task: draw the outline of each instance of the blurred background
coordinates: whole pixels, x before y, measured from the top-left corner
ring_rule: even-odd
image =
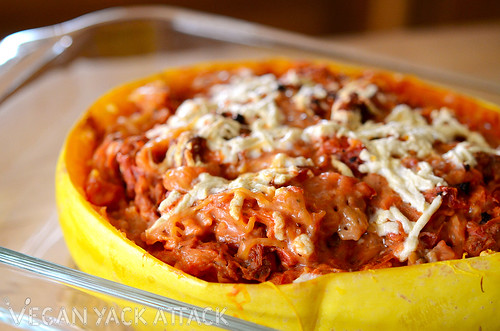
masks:
[[[425,26],[458,25],[483,21],[500,20],[500,1],[496,0],[353,0],[346,1],[336,0],[311,0],[307,1],[289,0],[256,0],[248,1],[218,0],[214,1],[202,0],[80,0],[73,1],[55,0],[34,1],[30,0],[16,0],[14,1],[0,1],[0,38],[19,30],[49,25],[70,19],[92,11],[115,6],[150,4],[164,4],[224,15],[294,31],[312,35],[333,35],[386,30],[400,28],[411,28]]]
[[[218,0],[47,0],[40,1],[26,0],[5,1],[0,1],[0,38],[17,31],[55,24],[98,10],[110,7],[161,4],[231,17],[321,38],[327,42],[349,48],[355,52],[370,56],[377,55],[385,57],[389,61],[400,60],[406,64],[422,66],[433,72],[447,71],[460,75],[457,79],[471,81],[491,92],[500,100],[500,0],[310,0],[306,1],[292,0],[254,0],[250,1]]]

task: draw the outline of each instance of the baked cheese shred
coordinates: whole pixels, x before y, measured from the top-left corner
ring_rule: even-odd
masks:
[[[271,73],[257,74],[248,69],[220,73],[220,83],[207,83],[204,89],[181,102],[166,120],[150,127],[144,134],[148,153],[137,152],[136,164],[148,164],[164,187],[156,210],[145,212],[151,218],[142,237],[146,245],[164,241],[166,252],[188,249],[209,249],[205,240],[216,240],[211,258],[237,268],[230,272],[214,266],[203,271],[177,253],[162,253],[157,256],[184,270],[198,270],[194,274],[214,281],[271,280],[279,283],[312,279],[325,271],[330,272],[396,265],[395,258],[402,264],[423,263],[431,251],[444,259],[462,256],[463,252],[453,246],[458,238],[429,233],[428,222],[455,213],[450,206],[470,203],[456,188],[488,195],[489,189],[471,188],[480,181],[470,168],[493,167],[497,164],[485,164],[485,154],[495,160],[499,153],[483,136],[458,120],[453,109],[440,106],[432,108],[412,106],[394,92],[381,90],[369,77],[346,78],[319,67],[298,66],[280,74]],[[459,232],[463,234],[467,221],[495,217],[486,210],[476,212],[464,209],[457,214]],[[369,241],[381,247],[374,256],[361,248]],[[260,260],[258,268],[236,259],[244,257]],[[327,253],[327,247],[338,247],[340,256],[352,256],[341,261],[334,251]],[[437,239],[442,237],[447,250],[437,252]],[[155,146],[163,146],[163,154],[154,161]],[[121,149],[111,144],[106,153],[117,153]],[[155,93],[154,86],[135,93]],[[468,244],[462,239],[460,249]],[[347,243],[354,240],[358,246]],[[121,169],[127,166],[119,162]]]

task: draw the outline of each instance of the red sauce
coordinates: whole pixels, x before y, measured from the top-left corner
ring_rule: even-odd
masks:
[[[208,72],[202,74],[179,95],[173,94],[165,84],[155,82],[135,91],[130,99],[135,103],[136,111],[108,129],[95,151],[85,189],[89,201],[96,206],[105,206],[111,223],[125,232],[127,236],[159,259],[194,276],[213,282],[258,282],[271,281],[277,284],[290,283],[304,273],[319,274],[382,268],[475,256],[487,249],[498,251],[500,247],[500,156],[478,153],[476,166],[456,170],[437,155],[421,160],[411,155],[402,161],[405,167],[414,169],[419,161],[429,162],[435,174],[445,179],[448,185],[423,192],[428,202],[440,194],[444,200],[420,234],[418,247],[405,262],[398,259],[396,253],[406,238],[403,230],[380,237],[370,227],[369,221],[375,210],[396,207],[413,223],[421,214],[401,199],[381,175],[360,173],[360,152],[364,147],[358,141],[341,137],[322,138],[308,143],[297,141],[293,149],[266,152],[256,158],[241,152],[236,163],[223,162],[219,151],[211,150],[203,138],[191,137],[178,166],[166,169],[156,166],[163,162],[170,147],[180,139],[180,132],[170,132],[170,137],[154,142],[146,137],[147,130],[165,122],[185,98],[206,94],[212,85],[227,82],[228,78],[216,73]],[[430,110],[443,106],[452,107],[462,123],[484,134],[494,148],[499,144],[499,116],[485,110],[471,101],[457,97],[454,103],[446,102],[442,93],[403,81],[398,82],[383,74],[366,73],[364,78],[378,85],[380,91],[369,100],[381,111],[370,114],[366,101],[355,95],[343,105],[343,110],[360,112],[362,120],[382,121],[396,104],[404,103],[412,107],[424,107],[422,114],[428,117]],[[276,189],[285,188],[274,193],[253,192],[243,189],[232,190],[209,195],[171,217],[169,221],[151,231],[147,231],[161,216],[160,205],[173,191],[184,195],[191,190],[200,174],[205,173],[231,180],[246,172],[255,172],[268,168],[277,153],[284,153],[291,157],[303,156],[312,160],[314,165],[301,166],[297,175],[284,183],[272,184]],[[330,118],[332,106],[339,96],[333,87],[324,97],[313,99],[307,110],[299,109],[291,98],[301,86],[281,84],[276,102],[285,116],[285,124],[298,128],[304,128]],[[295,68],[298,75],[323,85],[341,87],[353,79],[319,65],[299,64]],[[237,221],[231,214],[231,202],[237,193],[242,195],[241,216]],[[306,235],[313,248],[310,252],[307,246],[293,250],[294,240],[302,234]],[[333,157],[349,167],[354,177],[343,175],[331,163]],[[453,146],[441,144],[435,148],[444,153]],[[495,129],[482,125],[486,120]],[[244,125],[245,118],[234,118]],[[240,136],[248,135],[248,131],[242,130]]]

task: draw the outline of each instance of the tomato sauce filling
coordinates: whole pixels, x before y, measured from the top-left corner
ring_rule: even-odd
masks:
[[[112,224],[155,257],[187,273],[210,282],[251,283],[270,281],[277,285],[306,280],[323,274],[402,266],[476,256],[500,249],[500,156],[497,149],[500,139],[484,122],[498,124],[498,115],[474,105],[474,116],[469,117],[458,101],[449,105],[435,91],[423,92],[405,81],[397,83],[386,75],[367,72],[354,76],[344,75],[322,65],[298,62],[285,71],[237,69],[201,72],[186,86],[174,91],[161,80],[149,83],[135,90],[129,97],[136,110],[100,133],[85,186],[86,198],[97,207],[106,207],[106,215]]]

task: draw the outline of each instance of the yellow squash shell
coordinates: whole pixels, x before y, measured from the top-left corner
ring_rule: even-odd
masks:
[[[226,284],[210,283],[186,274],[156,259],[134,243],[109,223],[103,210],[91,205],[85,198],[83,187],[88,170],[87,163],[93,151],[95,138],[92,126],[105,126],[130,109],[126,95],[142,84],[160,78],[168,84],[182,84],[182,79],[189,79],[200,70],[231,68],[242,65],[258,66],[260,62],[206,64],[184,69],[172,69],[151,77],[127,84],[111,91],[95,102],[69,133],[58,162],[56,173],[56,192],[61,226],[69,249],[79,268],[85,272],[171,298],[213,309],[225,310],[226,314],[278,329],[285,330],[436,330],[446,329],[477,330],[500,330],[500,252],[474,258],[379,270],[325,275],[305,282],[277,286],[271,283],[253,284]],[[266,60],[267,65],[285,68],[291,64],[286,59]],[[420,89],[435,89],[413,78],[404,78]],[[469,103],[475,103],[481,107],[499,112],[499,107],[467,99]],[[329,63],[337,70],[351,73],[357,70]],[[93,122],[91,127],[88,120],[91,115]]]

